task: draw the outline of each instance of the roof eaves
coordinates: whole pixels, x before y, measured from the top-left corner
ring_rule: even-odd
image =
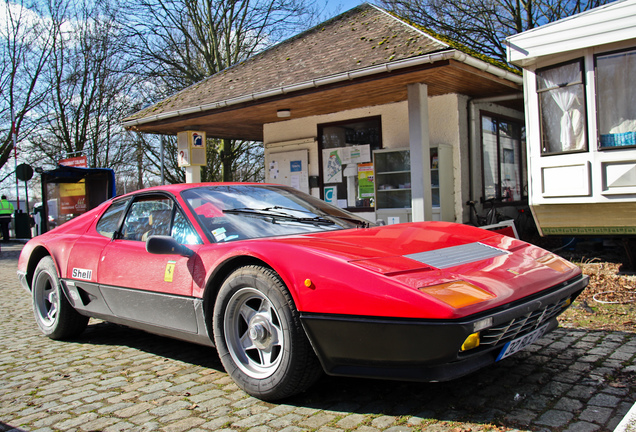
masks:
[[[449,60],[455,60],[520,85],[524,82],[518,71],[511,71],[507,68],[502,68],[496,65],[471,56],[455,49],[450,49],[412,58],[391,62],[303,82],[250,94],[221,101],[204,104],[189,108],[176,110],[136,119],[124,120],[122,123],[125,128],[130,128],[140,125],[191,114],[229,107],[240,104],[264,99],[342,82],[407,68]]]

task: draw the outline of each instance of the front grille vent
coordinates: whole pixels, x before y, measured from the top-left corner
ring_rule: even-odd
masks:
[[[529,333],[547,323],[565,310],[567,298],[564,298],[555,304],[551,304],[509,321],[489,328],[481,332],[481,337],[480,348],[484,349],[496,346],[517,338]]]

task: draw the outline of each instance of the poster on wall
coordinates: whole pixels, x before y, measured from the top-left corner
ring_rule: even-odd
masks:
[[[308,176],[309,172],[308,157],[308,151],[305,149],[294,151],[266,154],[266,182],[287,185],[309,194],[309,185]]]
[[[269,164],[269,181],[277,180],[278,178],[279,171],[278,166],[278,162],[276,161],[271,161]]]
[[[375,197],[374,178],[373,163],[362,163],[358,165],[358,199],[371,199]]]
[[[343,164],[342,160],[344,148],[334,148],[330,149],[323,149],[323,167],[324,183],[338,183],[342,182],[342,178]]]
[[[85,181],[81,180],[80,182],[74,183],[59,183],[59,193],[60,201],[59,214],[65,215],[85,213],[87,209],[86,198],[86,190]]]
[[[371,162],[371,149],[369,144],[364,145],[358,145],[345,147],[341,149],[343,155],[342,158],[342,164],[359,164],[364,163]]]

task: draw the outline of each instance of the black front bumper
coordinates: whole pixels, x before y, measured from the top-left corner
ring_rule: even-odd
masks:
[[[302,313],[301,318],[303,326],[327,374],[334,375],[421,381],[446,381],[466,375],[495,362],[498,355],[506,342],[521,337],[544,325],[548,325],[548,331],[557,327],[556,317],[578,296],[587,285],[587,276],[580,276],[533,296],[483,313],[456,320],[442,320],[409,319]],[[480,332],[484,345],[462,353],[460,348],[468,336],[476,331],[475,324],[492,317],[492,324]]]

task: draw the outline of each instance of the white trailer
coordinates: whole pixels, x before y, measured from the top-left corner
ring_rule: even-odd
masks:
[[[523,68],[529,183],[529,201],[541,235],[616,235],[624,238],[636,234],[636,0],[622,0],[509,37],[506,41],[508,61]]]

